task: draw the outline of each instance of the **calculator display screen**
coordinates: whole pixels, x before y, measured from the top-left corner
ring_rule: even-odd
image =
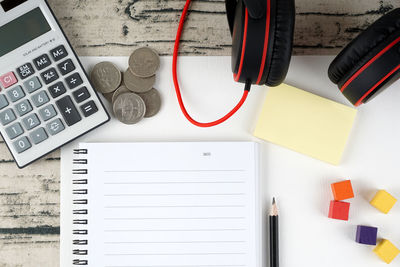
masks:
[[[10,52],[42,35],[51,30],[51,28],[49,24],[45,18],[39,7],[31,11],[4,25],[0,27],[0,57]]]

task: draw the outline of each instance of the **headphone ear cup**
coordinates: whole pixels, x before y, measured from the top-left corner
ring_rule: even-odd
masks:
[[[259,84],[265,84],[269,86],[276,86],[282,83],[286,77],[290,63],[292,53],[295,17],[295,7],[294,0],[273,0],[271,4],[272,9],[275,5],[275,12],[271,12],[271,16],[274,16],[274,22],[271,26],[270,37],[270,47],[268,50],[267,60],[268,64],[265,65],[263,74]]]
[[[353,68],[361,63],[368,61],[371,57],[370,53],[375,49],[379,50],[379,46],[384,45],[397,36],[400,29],[400,9],[396,9],[381,17],[381,18],[376,21],[347,45],[337,56],[330,65],[328,71],[328,76],[333,83],[338,84],[343,79],[351,73]]]
[[[236,81],[243,82],[250,81],[254,84],[266,84],[270,86],[275,86],[280,84],[285,78],[289,67],[292,49],[295,14],[294,0],[255,0],[258,1],[266,1],[265,14],[260,18],[252,18],[242,0],[239,0],[237,4],[234,18],[232,40],[232,70]]]
[[[232,72],[237,73],[238,71],[241,59],[243,40],[244,36],[245,16],[245,8],[243,4],[242,0],[239,0],[236,6],[236,8],[233,22],[232,33],[232,41],[231,62]]]
[[[388,75],[387,67],[393,69],[391,61],[396,60],[398,53],[394,53],[396,58],[386,59],[385,56],[392,46],[397,46],[396,41],[400,36],[400,9],[396,9],[381,17],[376,21],[346,46],[331,63],[328,70],[328,75],[331,81],[339,86],[339,88],[354,105],[359,105],[361,100],[368,96],[368,98],[376,93],[373,88],[379,80]],[[373,75],[363,75],[369,71]],[[354,84],[350,84],[354,81],[361,84]],[[382,86],[376,86],[376,89],[380,89]],[[368,92],[369,88],[373,91]],[[380,81],[385,83],[388,81]],[[387,77],[389,82],[390,77]],[[365,93],[371,94],[369,96]]]

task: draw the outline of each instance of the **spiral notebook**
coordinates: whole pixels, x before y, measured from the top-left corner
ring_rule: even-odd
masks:
[[[222,266],[237,267],[241,266],[256,267],[261,266],[261,230],[259,197],[258,156],[258,145],[252,142],[199,142],[197,143],[81,143],[77,149],[73,150],[73,161],[72,174],[62,171],[61,214],[61,266],[124,267],[213,267]],[[61,163],[65,165],[65,157]]]

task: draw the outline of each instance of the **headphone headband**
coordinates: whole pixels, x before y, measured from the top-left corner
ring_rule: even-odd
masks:
[[[248,11],[249,16],[253,19],[261,19],[266,13],[266,1],[262,0],[243,0],[244,4],[246,7]],[[232,36],[233,32],[233,27],[235,16],[235,12],[238,0],[225,0],[226,11],[228,20],[229,28]]]

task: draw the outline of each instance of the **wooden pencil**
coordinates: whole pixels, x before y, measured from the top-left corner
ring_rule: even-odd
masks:
[[[279,236],[278,217],[278,211],[277,204],[275,200],[275,198],[273,198],[272,205],[269,217],[270,239],[270,267],[279,267]]]

